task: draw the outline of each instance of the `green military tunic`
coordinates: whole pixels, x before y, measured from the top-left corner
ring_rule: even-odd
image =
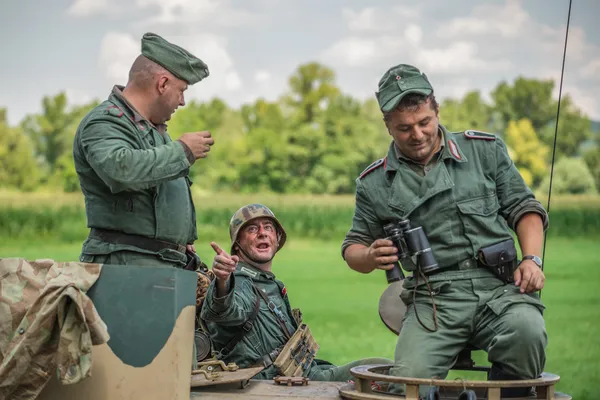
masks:
[[[428,277],[437,309],[439,329],[432,333],[418,323],[414,309],[418,305],[418,316],[429,329],[434,327],[430,294],[421,278],[418,285],[414,276],[409,276],[404,283],[403,301],[408,305],[396,348],[395,367],[390,372],[397,375],[430,378],[434,376],[445,377],[457,353],[468,343],[487,351],[489,360],[506,374],[526,378],[536,378],[542,371],[545,361],[546,332],[542,315],[543,306],[536,294],[521,294],[514,284],[506,285],[490,271],[479,267],[475,259],[478,249],[511,238],[510,229],[515,230],[516,224],[526,212],[540,213],[545,229],[547,225],[547,214],[523,180],[511,159],[502,140],[494,135],[470,131],[452,134],[440,125],[443,144],[438,155],[426,166],[415,165],[401,155],[392,141],[387,157],[370,165],[356,181],[356,206],[352,225],[342,245],[342,254],[350,244],[370,245],[377,239],[386,237],[383,227],[386,223],[408,217],[412,227],[423,226],[440,269]],[[416,289],[416,306],[411,298]]]
[[[190,150],[181,142],[171,140],[164,125],[156,126],[141,116],[123,96],[121,86],[115,86],[109,98],[87,114],[82,121],[76,133],[73,149],[75,167],[85,199],[87,226],[91,228],[102,228],[169,242],[183,246],[193,243],[197,238],[195,210],[190,190],[189,168],[195,160]],[[185,265],[186,259],[184,252],[168,249],[157,251],[150,251],[136,246],[112,243],[90,236],[83,244],[81,261],[120,264],[153,265]]]
[[[257,296],[254,291],[252,285],[263,291],[270,301],[280,310],[287,329],[292,335],[298,326],[292,315],[292,311],[285,286],[273,273],[260,270],[240,261],[230,279],[230,292],[222,298],[216,297],[216,279],[212,282],[208,289],[201,313],[201,317],[205,322],[215,350],[220,351],[230,340],[247,320],[253,309]],[[223,359],[226,363],[234,362],[241,368],[263,364],[274,350],[283,347],[287,340],[282,328],[277,322],[275,314],[270,311],[264,300],[260,299],[260,307],[252,328]],[[311,380],[326,381],[343,381],[351,379],[350,368],[358,365],[371,364],[389,364],[392,360],[377,358],[360,360],[337,367],[326,361],[316,359],[312,362],[307,375]],[[271,379],[277,375],[276,368],[271,364],[253,379]],[[270,361],[275,361],[272,356]]]

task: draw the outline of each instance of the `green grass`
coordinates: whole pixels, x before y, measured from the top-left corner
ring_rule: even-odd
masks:
[[[393,357],[397,337],[381,323],[377,309],[379,297],[386,287],[385,275],[381,272],[364,275],[351,271],[340,258],[339,243],[299,240],[291,236],[286,246],[276,258],[274,273],[286,283],[293,307],[301,307],[304,316],[321,347],[319,357],[338,364],[365,357]],[[600,388],[600,277],[600,254],[597,250],[598,241],[593,239],[580,239],[550,238],[547,244],[545,273],[547,280],[541,297],[547,308],[545,315],[549,340],[546,371],[558,374],[562,377],[558,390],[568,393],[578,400],[595,399]],[[41,242],[20,242],[0,245],[0,257],[52,258],[58,261],[77,260],[81,244],[60,244]],[[204,240],[195,245],[204,260],[211,260],[213,255],[208,241]],[[225,249],[228,245],[228,241],[222,237],[217,240]],[[478,362],[485,361],[485,354],[481,352],[476,355]],[[455,371],[450,377],[464,376]]]

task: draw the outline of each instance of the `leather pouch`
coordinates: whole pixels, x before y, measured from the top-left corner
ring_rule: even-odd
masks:
[[[513,239],[510,239],[482,248],[478,251],[477,258],[480,265],[490,269],[501,280],[506,283],[510,283],[514,282],[514,272],[517,267],[517,251]]]

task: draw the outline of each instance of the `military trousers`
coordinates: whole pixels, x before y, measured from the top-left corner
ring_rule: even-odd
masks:
[[[351,368],[362,365],[377,364],[392,364],[393,360],[382,358],[365,358],[342,365],[336,366],[330,364],[320,365],[314,365],[309,371],[307,377],[312,380],[317,381],[324,381],[345,382],[354,379],[350,372]]]
[[[431,293],[435,302],[438,328],[435,332],[428,331],[418,322],[417,315],[426,327],[433,329],[434,325],[432,299],[426,285],[419,282],[419,287],[414,288],[414,281],[406,282],[402,297],[407,309],[396,346],[394,366],[390,371],[391,375],[408,377],[445,379],[459,352],[468,344],[487,352],[488,360],[493,366],[509,376],[525,379],[537,378],[543,371],[546,359],[547,336],[542,312],[544,307],[536,294],[521,294],[520,289],[513,284],[506,284],[492,276],[480,278],[435,281],[430,283]],[[425,395],[428,389],[423,387],[420,394]],[[412,290],[416,290],[414,303]],[[395,385],[394,393],[400,389]]]

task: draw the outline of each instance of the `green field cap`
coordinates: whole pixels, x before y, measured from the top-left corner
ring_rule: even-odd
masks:
[[[388,112],[394,110],[398,105],[403,97],[411,93],[419,93],[424,95],[428,95],[432,93],[433,89],[425,74],[421,73],[417,68],[406,64],[400,64],[390,68],[382,77],[379,82],[376,95],[380,108],[383,112]]]
[[[169,42],[155,33],[147,33],[143,35],[141,42],[142,55],[162,66],[178,78],[183,80],[192,85],[200,81],[209,75],[209,71],[207,65],[201,60],[182,48]]]

